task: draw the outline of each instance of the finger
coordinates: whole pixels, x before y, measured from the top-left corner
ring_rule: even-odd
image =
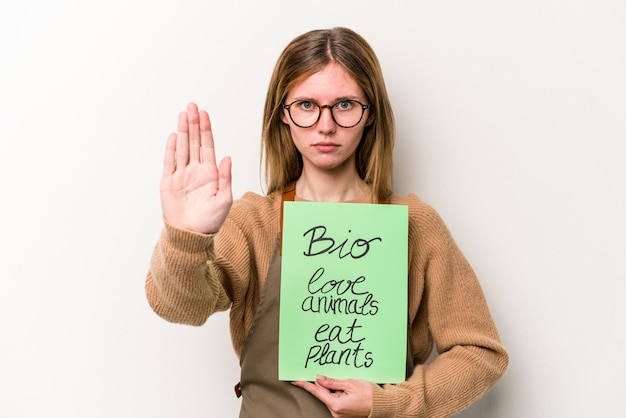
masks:
[[[189,128],[188,117],[186,112],[180,112],[178,119],[178,130],[176,140],[176,157],[175,157],[177,168],[183,167],[187,165],[189,160]]]
[[[206,111],[201,111],[199,114],[200,143],[202,152],[202,162],[216,167],[216,161],[214,143],[209,115]]]
[[[187,114],[189,126],[189,162],[200,162],[200,118],[197,105],[194,103],[189,103],[187,107]]]
[[[167,141],[163,165],[163,176],[171,175],[176,169],[176,148],[177,134],[173,133],[169,135],[169,136]]]
[[[295,381],[291,383],[305,390],[311,394],[323,403],[328,406],[332,400],[332,395],[329,390],[325,389],[325,388],[313,383],[305,381]]]
[[[339,380],[330,378],[325,376],[320,375],[316,377],[316,383],[321,386],[329,390],[336,391],[346,391],[349,387],[348,381],[344,380]]]

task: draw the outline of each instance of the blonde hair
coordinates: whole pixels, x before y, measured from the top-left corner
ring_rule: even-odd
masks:
[[[281,189],[298,179],[302,171],[302,157],[295,147],[291,137],[289,126],[282,122],[283,103],[289,91],[300,81],[321,70],[332,61],[339,64],[351,75],[367,96],[374,116],[374,122],[365,128],[361,141],[356,151],[356,166],[359,176],[372,187],[374,194],[380,199],[388,199],[392,192],[392,182],[393,166],[392,155],[395,136],[395,127],[392,111],[379,62],[373,50],[364,38],[350,29],[338,27],[326,30],[315,30],[302,34],[291,41],[283,51],[277,62],[269,85],[264,109],[262,139],[262,157],[265,161],[265,177],[268,194]]]

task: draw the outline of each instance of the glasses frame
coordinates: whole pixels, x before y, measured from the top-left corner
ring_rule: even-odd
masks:
[[[288,104],[283,104],[283,108],[286,109],[292,122],[297,126],[301,128],[310,128],[315,126],[319,121],[322,115],[323,109],[328,108],[334,123],[343,128],[351,128],[357,126],[362,120],[365,111],[371,107],[371,103],[366,105],[357,100],[351,99],[347,99],[343,100],[340,100],[335,103],[331,105],[320,105],[314,101],[310,100],[296,100]],[[337,122],[334,115],[333,110],[339,103],[348,101],[360,104],[362,112],[360,117],[358,121],[354,124],[349,126],[345,126]],[[301,125],[295,122],[291,114],[291,106],[299,102],[310,102],[317,106],[319,110],[317,119],[311,124],[307,126]]]

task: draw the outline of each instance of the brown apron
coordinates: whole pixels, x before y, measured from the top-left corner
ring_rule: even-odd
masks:
[[[330,412],[324,404],[306,391],[287,382],[278,380],[278,346],[280,299],[281,259],[281,242],[279,234],[270,264],[260,302],[251,330],[245,340],[240,358],[241,380],[236,389],[237,394],[243,396],[239,418],[258,418],[331,417]],[[413,369],[412,349],[409,345],[407,349],[407,376],[411,374]],[[283,202],[294,199],[295,187],[294,184],[283,192]],[[281,231],[282,229],[282,205],[281,207]]]

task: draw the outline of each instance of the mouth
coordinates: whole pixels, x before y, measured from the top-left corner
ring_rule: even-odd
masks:
[[[335,143],[329,142],[320,142],[312,145],[312,147],[319,151],[324,153],[331,152],[339,148],[340,146],[341,145]]]

